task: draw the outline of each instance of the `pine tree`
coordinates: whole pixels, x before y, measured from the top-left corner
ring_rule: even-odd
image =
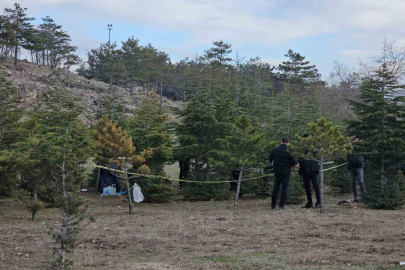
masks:
[[[44,175],[46,182],[46,187],[51,186],[53,190],[51,191],[56,203],[60,210],[62,215],[61,222],[51,225],[52,229],[52,234],[56,239],[53,265],[58,269],[69,269],[73,263],[75,242],[82,227],[81,222],[86,218],[87,203],[86,199],[77,194],[78,186],[81,180],[85,178],[85,170],[83,166],[92,155],[94,147],[92,137],[92,133],[90,129],[82,124],[79,118],[82,108],[76,104],[77,100],[66,92],[56,88],[56,89],[45,92],[47,97],[39,108],[34,108],[36,113],[40,128],[36,124],[35,118],[25,124],[25,130],[30,130],[41,133],[41,143],[32,146],[38,156],[37,159],[41,159],[45,163],[46,161]]]
[[[18,122],[22,115],[22,110],[18,107],[21,101],[17,91],[7,79],[3,75],[2,70],[0,70],[0,197],[7,195],[9,196],[13,194],[17,187],[17,165],[15,161],[16,157],[16,153],[12,146],[12,145],[16,140],[17,129],[19,124]]]
[[[404,88],[395,78],[393,73],[389,71],[387,65],[383,64],[375,73],[373,77],[365,79],[360,88],[360,101],[350,101],[354,111],[358,117],[358,119],[350,121],[348,128],[351,134],[360,140],[365,149],[369,149],[365,152],[371,159],[380,164],[380,178],[382,183],[385,182],[385,165],[388,160],[400,157],[404,151],[405,143],[405,124],[403,120],[405,116],[404,97],[395,95],[397,91]]]
[[[14,48],[14,64],[17,65],[18,51],[19,47],[24,47],[27,43],[27,39],[30,34],[33,30],[33,26],[30,22],[34,20],[34,18],[31,18],[26,14],[27,8],[23,8],[17,3],[14,4],[14,9],[10,8],[5,8],[5,12],[11,24],[10,30],[12,31],[11,36],[13,37],[12,44]]]
[[[127,72],[127,76],[126,81],[140,81],[142,82],[145,81],[140,78],[142,68],[145,68],[143,64],[142,57],[142,48],[139,44],[139,40],[133,37],[129,37],[127,41],[122,42],[122,60],[125,66]]]
[[[215,66],[221,67],[225,65],[233,59],[228,56],[232,51],[231,46],[231,45],[227,43],[226,43],[221,40],[222,41],[214,41],[213,43],[214,47],[210,49],[205,52],[206,58],[209,59],[210,63]]]
[[[398,64],[395,58],[390,58],[395,55],[389,49],[387,43],[384,46],[383,56],[377,62],[379,65],[371,75],[370,77],[364,79],[360,87],[360,96],[358,101],[350,101],[357,118],[349,122],[348,129],[350,134],[358,138],[364,148],[363,153],[367,155],[367,160],[371,161],[370,170],[376,170],[369,175],[369,184],[372,188],[368,189],[368,193],[365,197],[365,202],[372,207],[388,209],[396,208],[403,203],[403,190],[399,192],[401,186],[400,177],[397,177],[390,166],[391,160],[403,160],[405,149],[405,111],[404,103],[405,98],[399,94],[405,87],[398,82],[398,75],[394,72]],[[387,203],[390,199],[391,203]]]
[[[247,116],[243,115],[237,118],[232,128],[231,135],[227,136],[224,138],[219,138],[215,141],[220,145],[218,150],[212,150],[214,157],[210,159],[211,163],[212,163],[219,167],[226,168],[237,168],[239,172],[239,176],[234,206],[236,209],[244,170],[255,166],[259,167],[264,164],[263,156],[261,152],[263,148],[261,144],[263,135],[258,132],[257,128],[253,127],[250,120]]]
[[[12,33],[11,27],[12,25],[9,17],[4,15],[0,15],[0,41],[1,53],[8,57],[10,53],[13,48],[13,41],[14,39]]]
[[[95,136],[95,140],[97,143],[97,150],[98,148],[96,159],[97,160],[105,164],[114,163],[120,163],[117,157],[124,157],[131,158],[135,149],[133,145],[132,138],[127,135],[127,131],[122,129],[121,127],[117,127],[116,123],[110,121],[108,116],[105,116],[97,123],[94,126],[96,132]]]
[[[137,154],[144,150],[152,150],[153,154],[153,158],[149,159],[146,164],[151,169],[153,174],[162,174],[164,165],[171,159],[171,150],[172,136],[168,128],[167,123],[169,116],[167,110],[164,108],[159,108],[159,103],[155,96],[148,97],[142,101],[141,106],[134,111],[134,117],[130,118],[127,125],[129,135],[135,139],[134,144]]]
[[[33,116],[21,123],[20,127],[17,132],[18,136],[17,138],[18,142],[13,145],[17,153],[16,163],[19,169],[21,176],[21,183],[27,190],[31,198],[27,198],[26,196],[21,196],[28,209],[32,214],[32,221],[34,221],[37,212],[43,208],[43,203],[37,196],[43,192],[46,192],[46,187],[51,187],[52,185],[50,181],[46,177],[46,172],[48,168],[48,161],[42,153],[44,145],[50,143],[44,139],[43,128],[44,128],[39,122],[35,113]]]
[[[195,97],[193,100],[188,102],[181,114],[184,120],[182,124],[178,126],[177,131],[180,144],[176,151],[179,159],[183,162],[189,163],[191,171],[187,174],[189,179],[200,180],[208,180],[212,179],[218,169],[209,161],[213,154],[211,151],[217,149],[216,143],[216,139],[225,137],[232,131],[231,124],[233,121],[233,112],[232,103],[225,100],[212,99],[217,103],[210,106],[208,99],[203,103]],[[211,184],[213,185],[201,184],[192,184],[186,184],[184,189],[185,197],[189,199],[201,199],[208,200],[212,198],[217,199],[225,199],[229,196],[228,185]]]
[[[122,51],[118,49],[116,43],[106,43],[101,45],[98,49],[93,49],[87,54],[88,58],[87,64],[89,65],[86,69],[84,65],[79,68],[78,73],[83,76],[90,79],[96,78],[104,82],[109,83],[112,85],[116,85],[124,81],[127,76],[126,73],[126,69],[121,57]]]
[[[127,189],[128,199],[129,215],[133,214],[132,213],[132,202],[130,189],[127,172],[127,161],[131,159],[136,148],[133,145],[132,138],[127,135],[127,131],[122,129],[121,127],[117,127],[116,123],[110,122],[108,116],[102,118],[99,122],[94,125],[96,132],[95,136],[95,140],[97,143],[97,153],[96,160],[105,164],[114,163],[123,167],[125,173],[125,177]]]
[[[305,61],[305,57],[291,50],[284,56],[289,58],[289,61],[284,61],[279,65],[278,70],[282,71],[281,77],[286,81],[292,84],[302,84],[319,80],[320,76],[317,69],[315,65],[309,65],[310,61]]]
[[[297,135],[299,150],[302,156],[309,158],[319,158],[320,166],[320,181],[319,183],[321,196],[320,207],[321,214],[324,210],[324,187],[323,162],[327,159],[331,159],[351,153],[353,147],[352,146],[349,138],[343,137],[338,127],[331,122],[327,122],[325,118],[321,118],[314,122],[308,123],[309,131],[309,137],[301,137]]]
[[[63,61],[67,62],[67,58],[69,55],[70,60],[79,58],[73,54],[78,48],[70,45],[70,37],[67,32],[62,30],[62,26],[57,24],[53,19],[47,16],[41,20],[44,22],[38,26],[38,40],[42,41],[42,59],[43,65],[47,64],[53,68]]]
[[[133,168],[139,173],[156,175],[160,175],[164,176],[164,165],[168,163],[172,157],[171,144],[172,146],[172,136],[168,128],[167,123],[169,117],[165,108],[160,109],[158,101],[153,94],[143,100],[140,107],[134,111],[134,116],[128,120],[128,133],[134,140],[134,145],[136,149],[135,153],[137,154],[133,161]],[[172,194],[170,181],[160,178],[150,178],[142,177],[136,179],[137,184],[141,187],[144,193],[146,202],[166,202],[170,200]]]
[[[86,163],[92,152],[92,143],[88,128],[75,119],[67,122],[67,118],[63,117],[58,118],[63,121],[56,125],[52,126],[46,134],[46,138],[50,145],[43,150],[49,161],[49,165],[53,170],[53,178],[59,188],[58,191],[57,202],[62,214],[62,219],[60,223],[53,227],[52,234],[56,241],[56,249],[54,255],[53,265],[58,269],[70,269],[73,263],[75,244],[79,233],[82,227],[81,223],[87,217],[87,200],[74,192],[77,188],[76,184],[78,179],[83,179],[84,175],[84,170],[81,165]]]

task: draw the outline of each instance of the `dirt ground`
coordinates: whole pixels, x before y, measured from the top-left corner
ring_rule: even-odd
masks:
[[[238,209],[234,210],[232,201],[192,202],[175,201],[167,204],[135,204],[133,216],[128,216],[126,202],[118,197],[100,197],[95,194],[85,194],[90,200],[89,215],[94,216],[97,220],[83,229],[75,254],[74,269],[110,269],[268,269],[405,269],[398,263],[405,260],[405,211],[381,211],[366,209],[361,204],[335,205],[344,197],[327,194],[326,201],[326,213],[321,214],[316,210],[306,210],[296,206],[289,206],[284,210],[270,210],[269,200],[242,198],[238,205]],[[54,242],[48,232],[46,223],[56,223],[60,215],[56,209],[46,209],[39,213],[36,222],[30,222],[30,215],[14,200],[9,199],[0,204],[0,269],[45,269],[51,256]]]

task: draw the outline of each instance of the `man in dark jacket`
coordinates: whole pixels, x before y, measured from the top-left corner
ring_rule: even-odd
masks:
[[[364,175],[363,170],[365,161],[365,157],[362,155],[356,154],[352,154],[347,156],[348,160],[348,168],[350,172],[352,186],[354,197],[354,202],[359,202],[359,198],[357,193],[357,189],[356,180],[358,180],[360,187],[362,193],[365,193]]]
[[[320,200],[320,191],[318,183],[319,163],[319,161],[315,160],[309,160],[301,157],[298,161],[299,161],[299,174],[302,176],[306,193],[307,198],[307,202],[305,206],[302,208],[313,208],[312,195],[310,187],[310,183],[312,182],[312,185],[315,191],[316,196],[316,200],[315,209],[319,208]]]
[[[353,192],[354,196],[354,202],[359,202],[359,197],[358,199],[356,180],[358,180],[360,185],[361,191],[363,193],[365,193],[364,176],[363,170],[365,161],[365,156],[360,154],[352,154],[347,156],[348,162],[348,168],[350,172],[351,179]],[[360,148],[359,141],[357,138],[352,138],[352,142],[354,146],[355,151],[357,152],[361,152]]]
[[[304,184],[305,192],[306,190],[307,201],[306,205],[302,208],[313,208],[312,193],[310,188],[310,184],[312,181],[312,185],[315,191],[316,196],[316,200],[315,209],[319,208],[320,200],[320,191],[318,181],[318,175],[320,167],[319,165],[319,161],[314,159],[306,159],[303,157],[298,158],[299,165],[299,169],[298,174],[302,177]],[[302,138],[308,137],[308,134],[304,134]],[[312,154],[316,155],[320,151],[316,151]],[[305,150],[305,154],[307,154],[308,150]]]
[[[277,200],[277,195],[281,186],[282,187],[281,198],[279,205],[279,209],[283,209],[286,201],[288,188],[291,172],[291,167],[294,167],[296,165],[296,161],[287,150],[287,145],[289,144],[289,140],[287,138],[283,138],[280,146],[274,148],[271,153],[269,157],[270,164],[273,162],[273,167],[275,178],[272,196],[272,203],[271,205],[272,209],[275,209]]]

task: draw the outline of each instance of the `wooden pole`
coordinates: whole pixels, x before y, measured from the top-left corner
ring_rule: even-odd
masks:
[[[130,188],[128,178],[126,164],[125,158],[123,158],[123,165],[125,176],[126,183],[127,187],[128,198],[129,214],[130,215],[132,215],[132,202]]]
[[[324,211],[324,189],[323,172],[323,156],[321,156],[320,161],[320,177],[319,181],[320,195],[320,213],[323,213]]]
[[[234,207],[235,209],[237,206],[237,201],[239,196],[241,183],[243,171],[243,165],[240,170],[238,182],[237,187],[237,192],[235,196]]]

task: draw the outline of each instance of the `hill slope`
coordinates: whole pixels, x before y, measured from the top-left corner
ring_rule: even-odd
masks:
[[[81,105],[85,108],[84,112],[81,116],[83,122],[89,124],[95,120],[96,113],[101,107],[101,99],[106,98],[112,99],[118,104],[122,105],[125,109],[125,114],[131,115],[134,109],[138,107],[147,94],[137,87],[132,94],[130,89],[110,85],[99,81],[87,79],[62,69],[52,69],[47,66],[40,66],[30,63],[25,60],[18,62],[17,66],[14,66],[11,60],[7,59],[1,63],[1,68],[6,77],[16,88],[23,101],[22,105],[25,110],[29,111],[35,106],[41,103],[46,94],[46,89],[58,89],[66,91],[74,97],[79,97]],[[163,102],[164,106],[173,107],[180,107],[182,103],[172,101],[164,97]]]

